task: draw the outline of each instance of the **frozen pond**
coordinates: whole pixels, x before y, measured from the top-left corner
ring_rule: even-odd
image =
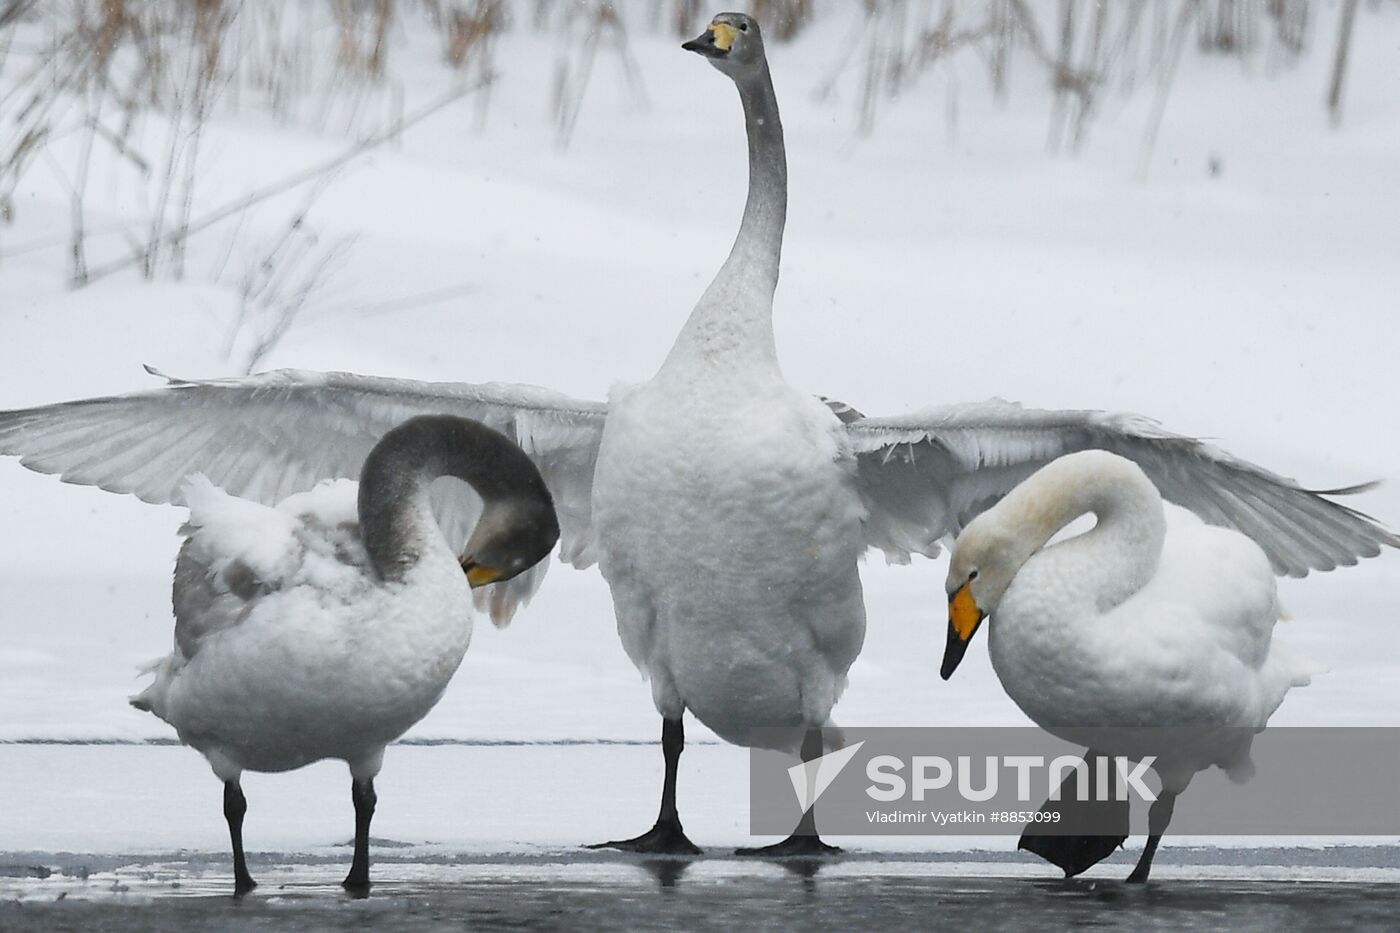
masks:
[[[250,808],[245,830],[257,891],[235,902],[218,784],[195,752],[174,746],[83,746],[0,744],[0,930],[315,930],[374,927],[415,930],[584,926],[589,929],[708,928],[909,928],[1024,929],[1033,925],[1126,927],[1137,930],[1326,928],[1393,929],[1400,906],[1400,847],[1393,838],[1355,839],[1348,846],[1303,839],[1167,840],[1146,889],[1122,883],[1137,856],[1138,838],[1077,882],[1059,882],[1053,869],[1015,850],[1015,837],[842,837],[846,856],[821,863],[750,861],[731,857],[733,847],[755,841],[747,835],[746,754],[726,745],[697,745],[685,753],[686,827],[708,854],[695,860],[647,859],[582,849],[582,844],[636,829],[654,814],[657,749],[652,745],[398,746],[390,749],[373,832],[371,898],[352,902],[339,887],[349,862],[350,808],[343,765],[327,762],[286,775],[247,775]]]
[[[1164,878],[1141,888],[1116,881],[1065,882],[1016,877],[970,877],[953,865],[924,862],[839,862],[832,864],[742,865],[726,860],[628,862],[584,860],[578,863],[519,861],[449,865],[379,863],[376,889],[367,901],[350,900],[334,884],[340,865],[261,865],[262,888],[240,901],[229,896],[225,865],[199,868],[166,866],[90,875],[0,879],[0,928],[7,930],[326,930],[385,925],[401,930],[557,928],[620,929],[908,929],[936,927],[984,930],[1022,930],[1033,926],[1167,930],[1394,929],[1400,891],[1394,883]]]

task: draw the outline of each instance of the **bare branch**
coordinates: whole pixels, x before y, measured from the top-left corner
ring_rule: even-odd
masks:
[[[277,181],[224,204],[160,237],[160,244],[166,245],[195,234],[254,205],[323,177],[368,152],[395,138],[406,129],[413,126],[458,100],[487,85],[492,79],[488,77],[454,89],[389,126],[361,140],[331,159],[287,176]],[[141,262],[142,255],[131,255],[91,271],[89,281],[96,280]]]
[[[1356,11],[1359,4],[1357,0],[1345,0],[1340,22],[1333,69],[1327,101],[1327,107],[1332,125],[1339,126],[1341,121],[1341,111],[1342,95]]]
[[[1169,43],[1166,64],[1159,78],[1157,89],[1139,157],[1138,173],[1139,179],[1145,179],[1155,147],[1157,137],[1163,117],[1167,100],[1182,54],[1188,29],[1198,10],[1199,0],[1191,0],[1181,8]]]

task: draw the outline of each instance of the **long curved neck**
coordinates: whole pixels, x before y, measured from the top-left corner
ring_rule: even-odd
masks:
[[[745,116],[749,159],[749,189],[743,219],[731,252],[690,316],[662,369],[697,359],[746,367],[765,366],[776,372],[777,364],[772,321],[772,302],[778,279],[787,203],[787,172],[783,133],[771,76],[766,64],[759,72],[736,81]]]
[[[518,460],[525,459],[523,452],[496,433],[475,422],[448,416],[426,416],[413,419],[390,431],[372,450],[361,469],[358,503],[361,535],[372,563],[384,581],[401,581],[432,546],[445,547],[429,504],[428,489],[434,478],[451,474],[469,483],[483,499],[484,511],[478,522],[478,530],[491,524],[492,513],[521,498],[539,495],[528,483],[538,477],[532,470],[521,470]]]
[[[1072,457],[1046,467],[1007,496],[1004,501],[1019,528],[1026,559],[1062,562],[1089,590],[1089,594],[1100,613],[1114,607],[1142,588],[1156,572],[1165,537],[1165,521],[1160,493],[1135,465],[1125,461],[1096,459],[1092,470],[1075,469],[1084,463]],[[1082,534],[1046,548],[1050,537],[1077,518],[1090,512],[1096,516],[1096,526]]]

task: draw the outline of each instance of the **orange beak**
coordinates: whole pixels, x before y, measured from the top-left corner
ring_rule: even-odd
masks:
[[[471,587],[476,588],[494,583],[503,577],[503,572],[497,569],[479,564],[469,559],[465,559],[460,563]]]
[[[949,623],[945,654],[940,671],[941,679],[948,680],[960,663],[972,638],[985,617],[972,594],[970,581],[965,583],[949,597]]]

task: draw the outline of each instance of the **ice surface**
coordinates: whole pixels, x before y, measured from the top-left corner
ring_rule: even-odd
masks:
[[[375,860],[404,864],[493,865],[594,864],[603,872],[638,861],[621,853],[587,851],[582,845],[639,833],[650,825],[661,780],[661,758],[655,745],[537,744],[391,746],[375,785],[379,797],[372,827]],[[206,862],[227,869],[228,843],[220,784],[197,753],[177,746],[0,745],[0,799],[20,803],[0,809],[0,877],[6,865],[38,864],[68,873],[179,862],[186,874]],[[348,772],[342,763],[324,762],[284,775],[245,774],[242,782],[249,805],[243,832],[255,876],[261,864],[289,866],[346,861],[354,828]],[[1182,835],[1163,844],[1162,863],[1185,877],[1400,880],[1400,849],[1393,838],[1232,837],[1206,840]],[[694,744],[684,753],[679,790],[685,829],[710,862],[731,862],[733,847],[777,840],[748,834],[748,752],[722,743]],[[984,873],[1053,879],[1058,871],[1015,849],[1014,833],[995,836],[833,836],[846,851],[845,870],[923,874],[977,873],[967,866],[981,863]],[[1135,861],[1142,841],[1140,836],[1086,877],[1122,879]],[[925,867],[890,867],[883,863],[922,863]],[[760,872],[763,861],[739,860]]]

